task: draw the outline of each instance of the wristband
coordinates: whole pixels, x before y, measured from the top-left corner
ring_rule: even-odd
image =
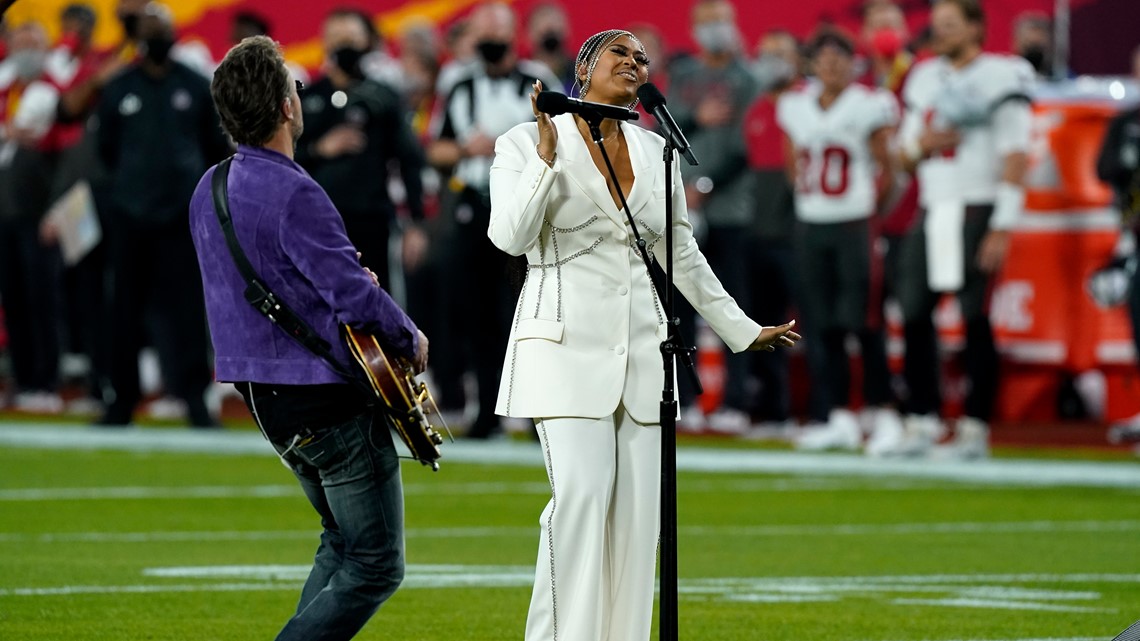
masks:
[[[925,158],[919,138],[913,138],[905,142],[903,149],[904,153],[909,161],[917,164]]]
[[[1008,230],[1015,226],[1023,211],[1026,198],[1025,187],[1006,182],[999,182],[994,201],[994,208],[989,227],[993,229]]]

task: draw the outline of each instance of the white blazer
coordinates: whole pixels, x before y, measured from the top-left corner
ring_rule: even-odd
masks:
[[[624,212],[614,204],[605,179],[594,163],[572,115],[566,114],[553,118],[558,133],[557,156],[551,169],[537,155],[538,130],[535,122],[520,124],[498,138],[490,179],[492,207],[488,235],[495,245],[512,256],[527,255],[528,271],[515,312],[506,353],[496,412],[505,416],[532,418],[574,417],[599,418],[614,413],[621,402],[635,421],[657,424],[664,372],[659,347],[666,334],[665,316],[629,232]],[[748,348],[762,328],[747,317],[722,286],[698,248],[689,223],[679,167],[675,163],[673,181],[675,282],[679,290],[735,353]],[[635,181],[626,199],[641,234],[664,266],[665,184],[662,168],[663,138],[636,126],[623,125]]]

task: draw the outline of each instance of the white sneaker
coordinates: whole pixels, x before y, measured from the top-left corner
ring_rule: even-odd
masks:
[[[186,416],[187,410],[185,402],[175,397],[169,396],[162,396],[148,403],[145,408],[144,413],[149,417],[154,419],[167,420],[181,419]]]
[[[862,432],[857,417],[852,411],[845,409],[836,409],[831,411],[827,425],[821,428],[813,429],[807,429],[795,443],[797,449],[809,451],[819,451],[836,449],[851,450],[856,450],[862,445]]]
[[[905,432],[903,423],[897,411],[892,408],[877,408],[873,413],[871,435],[864,448],[865,454],[872,457],[885,457],[897,455],[904,441]]]
[[[937,448],[935,453],[938,458],[966,460],[989,458],[989,428],[986,422],[972,417],[963,417],[958,420],[953,441],[944,446]]]
[[[58,414],[62,413],[64,405],[60,396],[54,392],[42,391],[30,391],[17,394],[13,400],[12,406],[16,411],[37,414]]]
[[[726,408],[719,410],[708,416],[708,429],[719,434],[738,435],[742,435],[748,432],[752,425],[751,418],[748,413],[737,409]]]
[[[65,404],[65,413],[69,415],[98,416],[104,411],[104,404],[98,400],[89,396],[83,396],[70,401]]]
[[[681,408],[679,420],[678,421],[678,430],[687,433],[698,433],[703,431],[706,426],[706,417],[699,407],[693,406]]]
[[[1112,444],[1117,444],[1134,441],[1140,441],[1140,413],[1124,420],[1112,424],[1107,434],[1107,441]]]
[[[937,415],[930,414],[906,416],[903,422],[904,432],[902,441],[894,453],[899,456],[912,457],[923,457],[930,454],[934,446],[945,434],[945,426]]]

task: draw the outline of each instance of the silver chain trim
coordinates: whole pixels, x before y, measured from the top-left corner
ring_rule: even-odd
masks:
[[[511,414],[515,376],[515,367],[517,358],[518,342],[517,338],[512,341],[511,359],[506,406],[507,415]],[[519,293],[520,305],[525,293],[530,280],[529,269],[524,275],[524,281]],[[520,314],[516,311],[511,333],[513,337],[516,335],[520,318]]]
[[[560,228],[555,226],[547,221],[546,222],[554,232],[561,233],[573,233],[584,229],[598,220],[598,215],[593,215],[583,223],[571,228]]]
[[[552,263],[538,264],[534,264],[528,265],[528,269],[536,270],[544,270],[554,268],[558,268],[578,258],[591,253],[603,242],[604,237],[599,236],[590,246],[571,255]],[[557,258],[557,249],[555,254]]]
[[[553,461],[550,451],[549,439],[544,420],[540,421],[539,425],[542,431],[542,441],[544,446],[551,487],[551,510],[547,522],[547,541],[549,553],[551,588],[553,641],[558,641],[558,625],[555,570],[555,557],[553,535],[553,522],[557,504],[554,478]]]
[[[539,314],[541,303],[543,290],[547,272],[543,271],[540,276],[538,292],[536,299],[537,299],[534,315],[537,318]],[[540,259],[540,264],[545,262],[546,249],[546,245],[543,241],[543,235],[540,229],[539,239]],[[544,225],[549,227],[549,221],[544,220]],[[530,273],[528,268],[527,275]],[[521,301],[521,293],[520,298]]]

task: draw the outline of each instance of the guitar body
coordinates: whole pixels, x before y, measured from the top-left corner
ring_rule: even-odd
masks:
[[[405,359],[388,357],[373,336],[347,326],[342,326],[349,351],[363,370],[376,396],[386,407],[398,434],[410,451],[413,458],[437,471],[438,461],[442,457],[439,447],[443,441],[442,436],[430,422],[429,414],[442,421],[432,396],[425,384],[416,380],[413,368]]]

